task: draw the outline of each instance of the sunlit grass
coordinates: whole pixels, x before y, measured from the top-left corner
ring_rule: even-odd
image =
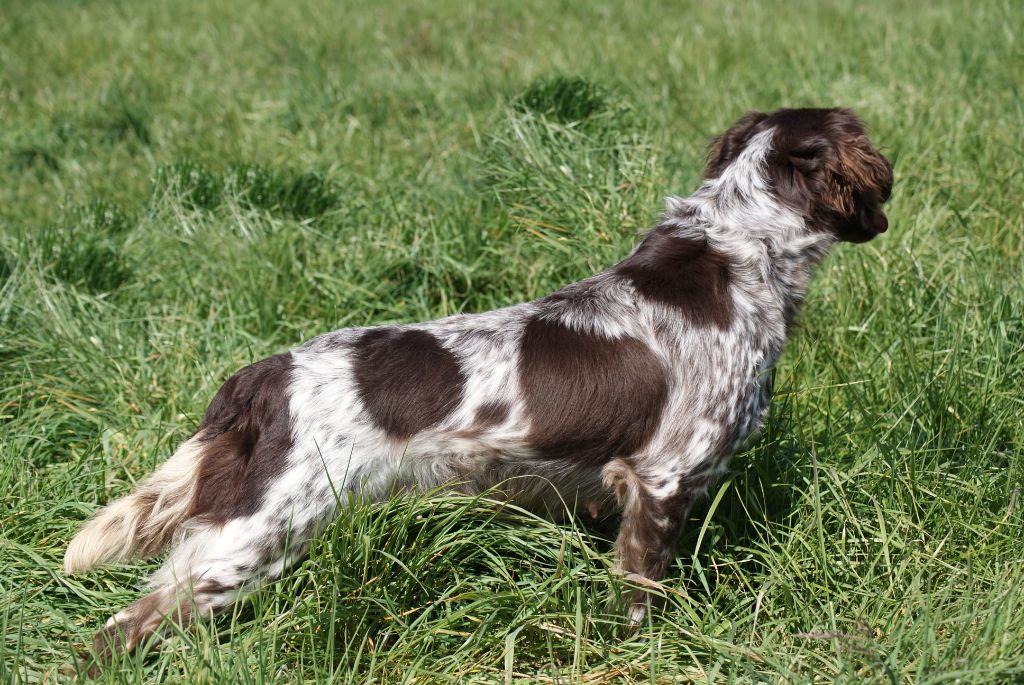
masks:
[[[100,505],[127,491],[190,434],[219,384],[237,368],[332,328],[485,310],[535,297],[614,262],[658,216],[664,195],[690,193],[699,177],[706,140],[750,108],[843,104],[860,112],[897,169],[888,234],[866,246],[842,246],[823,268],[778,372],[772,418],[762,438],[693,514],[665,587],[665,605],[635,632],[625,630],[613,600],[620,584],[609,542],[603,536],[469,498],[411,497],[349,508],[302,564],[228,615],[183,631],[106,671],[104,682],[915,682],[1020,682],[1024,677],[1024,389],[1024,222],[1022,212],[1021,6],[1015,3],[728,3],[434,4],[382,3],[115,3],[22,3],[5,8],[0,36],[0,493],[0,681],[52,683],[107,616],[135,599],[152,562],[69,579],[59,571],[63,548],[80,522]]]

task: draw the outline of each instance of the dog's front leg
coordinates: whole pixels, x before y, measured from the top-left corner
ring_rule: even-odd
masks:
[[[657,582],[663,578],[673,558],[677,540],[686,517],[697,497],[705,491],[707,480],[693,481],[682,479],[666,488],[659,488],[646,480],[625,460],[617,459],[610,462],[603,470],[603,484],[613,492],[622,511],[622,518],[616,544],[622,570],[641,584],[646,580]],[[629,597],[629,616],[634,626],[642,620],[650,603],[650,594],[643,590],[634,590]]]

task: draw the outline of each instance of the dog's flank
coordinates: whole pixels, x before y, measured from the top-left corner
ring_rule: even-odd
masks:
[[[103,509],[71,543],[65,561],[70,573],[172,547],[164,566],[150,579],[155,591],[116,615],[95,639],[100,660],[133,647],[157,631],[165,617],[181,624],[229,605],[247,591],[277,576],[304,553],[312,537],[333,519],[347,491],[378,499],[404,488],[450,487],[475,494],[494,487],[523,506],[556,516],[573,507],[595,517],[619,510],[622,521],[616,544],[623,570],[654,583],[664,577],[688,510],[761,423],[771,398],[770,374],[808,287],[812,271],[837,240],[866,241],[889,226],[881,207],[892,189],[891,165],[869,143],[861,123],[847,110],[781,110],[772,114],[750,113],[711,145],[704,183],[690,198],[670,200],[667,213],[630,255],[611,268],[538,300],[478,315],[461,315],[426,323],[335,331],[244,369],[223,384],[195,434],[133,494]],[[648,600],[641,592],[631,596],[630,617],[639,621]]]
[[[613,458],[637,454],[655,435],[668,394],[668,378],[661,361],[651,348],[638,339],[627,336],[611,338],[572,328],[557,320],[535,315],[526,321],[519,344],[518,377],[524,413],[531,429],[524,439],[541,458],[580,461],[597,466]]]

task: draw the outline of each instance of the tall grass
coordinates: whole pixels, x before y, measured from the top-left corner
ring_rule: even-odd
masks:
[[[696,184],[707,139],[750,108],[842,104],[858,109],[897,168],[890,233],[866,246],[842,246],[822,269],[779,370],[773,416],[763,436],[692,516],[666,584],[666,605],[631,633],[610,601],[620,583],[606,537],[470,498],[411,497],[349,508],[301,565],[230,613],[122,660],[100,679],[106,682],[992,682],[1024,681],[1024,419],[1024,251],[1020,5],[1012,2],[870,3],[514,3],[238,3],[97,2],[8,4],[0,31],[0,493],[0,681],[54,683],[105,617],[136,598],[149,564],[107,569],[79,579],[61,575],[60,557],[77,524],[100,505],[126,492],[192,431],[218,384],[239,367],[330,328],[486,310],[540,295],[622,257],[661,210],[662,195],[688,193]]]

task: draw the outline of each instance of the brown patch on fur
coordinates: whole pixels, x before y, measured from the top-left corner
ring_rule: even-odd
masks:
[[[219,594],[236,590],[240,587],[236,584],[231,585],[222,583],[215,580],[204,580],[194,585],[194,593],[196,596],[203,595],[210,595]]]
[[[507,419],[511,408],[503,402],[492,401],[483,403],[475,410],[471,424],[465,429],[454,431],[452,435],[459,438],[476,438],[488,430],[504,423]]]
[[[290,352],[268,358],[239,371],[224,384],[209,406],[199,430],[205,444],[198,474],[196,492],[191,505],[190,516],[198,516],[207,521],[222,524],[231,519],[253,514],[259,509],[268,484],[280,471],[293,443],[292,426],[287,395],[292,363]]]
[[[167,591],[157,591],[138,600],[123,612],[127,617],[122,620],[105,626],[94,635],[93,646],[95,661],[86,657],[82,663],[89,678],[98,677],[102,672],[102,668],[110,665],[116,655],[130,652],[137,648],[141,642],[154,633],[169,610]],[[186,623],[191,612],[179,611],[178,618],[183,617]]]
[[[573,330],[558,322],[535,317],[528,321],[520,345],[519,378],[526,414],[530,421],[529,444],[546,458],[562,458],[603,463],[615,457],[633,455],[644,447],[657,428],[669,392],[665,371],[657,356],[641,341],[629,337],[609,339]]]
[[[465,378],[454,354],[442,346],[434,335],[424,330],[381,327],[367,330],[354,345],[354,375],[363,405],[374,421],[395,439],[406,439],[444,420],[462,401]]]
[[[93,639],[93,648],[94,658],[83,657],[82,666],[87,677],[92,679],[99,677],[102,673],[102,668],[112,663],[115,655],[125,653],[128,633],[132,630],[131,619],[127,621],[106,626],[96,633]]]
[[[174,531],[172,526],[151,537],[138,536],[139,545],[135,553],[142,558],[147,558],[158,553],[169,543]],[[139,519],[145,520],[153,510],[159,498],[160,492],[153,490],[142,490],[136,494],[136,502],[140,511],[143,512]],[[115,524],[120,523],[115,520],[108,524],[111,531],[115,529]]]
[[[507,404],[500,402],[493,401],[483,403],[476,409],[474,414],[473,425],[480,428],[490,428],[502,424],[507,420],[510,410]]]
[[[634,253],[614,267],[614,272],[628,279],[639,294],[653,301],[677,308],[692,324],[727,329],[733,318],[733,299],[730,295],[731,263],[729,256],[712,248],[707,241],[673,236],[669,227],[658,227],[651,230]]]

